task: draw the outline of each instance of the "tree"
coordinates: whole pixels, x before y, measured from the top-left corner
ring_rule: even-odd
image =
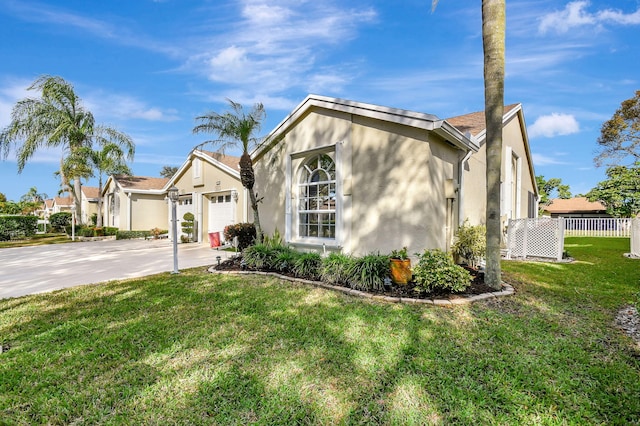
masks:
[[[160,175],[165,178],[169,178],[173,177],[178,170],[178,167],[165,165],[166,166],[163,166],[160,172]]]
[[[606,172],[608,179],[601,182],[587,194],[587,198],[591,201],[599,201],[606,206],[608,213],[616,217],[636,217],[640,212],[640,160],[630,167],[622,166],[613,166],[608,168]]]
[[[81,163],[88,163],[92,170],[91,175],[93,176],[97,171],[98,179],[98,192],[100,195],[98,198],[98,212],[96,220],[96,227],[103,227],[102,206],[102,190],[103,176],[115,174],[124,175],[132,175],[131,169],[126,164],[126,160],[133,161],[134,152],[134,148],[133,144],[130,140],[120,139],[115,134],[116,143],[112,142],[108,135],[103,135],[97,139],[102,149],[96,150],[86,147],[77,151],[74,156],[69,157],[69,163],[73,163],[76,159]],[[122,149],[122,145],[126,147],[126,152]]]
[[[240,175],[242,186],[248,190],[253,214],[257,240],[261,242],[262,236],[258,207],[258,198],[253,189],[255,181],[255,176],[252,159],[249,152],[260,140],[253,134],[260,130],[262,121],[265,117],[265,111],[262,103],[256,103],[248,114],[244,112],[241,104],[228,100],[231,110],[221,114],[214,112],[210,112],[204,115],[196,117],[196,121],[202,123],[194,126],[193,133],[212,133],[217,135],[218,139],[205,142],[218,145],[220,152],[224,153],[225,148],[241,145],[242,153],[240,160]]]
[[[549,204],[552,198],[570,199],[572,196],[569,185],[563,184],[561,178],[551,178],[546,181],[543,175],[536,176],[536,181],[540,197],[540,205],[545,206]]]
[[[614,114],[612,118],[604,123],[601,128],[601,133],[598,139],[599,153],[594,160],[595,164],[599,167],[605,164],[612,165],[618,165],[626,158],[632,158],[634,163],[640,161],[640,90],[637,90],[633,98],[623,101],[620,107]]]
[[[0,202],[5,202],[7,201],[6,196],[4,193],[0,193]]]
[[[37,187],[31,187],[28,192],[21,197],[21,201],[30,202],[35,202],[42,203],[46,198],[47,200],[48,196],[46,193],[38,193]]]
[[[60,172],[63,179],[63,184],[73,183],[73,194],[76,210],[81,218],[81,179],[89,174],[91,169],[76,152],[84,148],[91,148],[96,140],[106,135],[114,136],[118,135],[117,139],[131,141],[127,135],[105,126],[96,126],[94,118],[90,111],[84,109],[80,99],[75,92],[73,86],[60,77],[44,75],[38,78],[28,89],[40,92],[40,98],[27,98],[20,101],[14,106],[10,123],[0,134],[0,149],[4,158],[8,157],[11,147],[15,147],[18,173],[22,172],[27,162],[38,149],[45,147],[58,147],[63,149],[63,158]],[[71,156],[76,156],[72,161],[64,161]]]
[[[484,59],[484,66],[486,149],[486,178],[487,192],[486,215],[486,235],[487,245],[485,283],[495,289],[501,289],[501,254],[500,250],[502,234],[501,229],[501,196],[500,182],[502,162],[502,133],[504,109],[504,80],[506,11],[505,0],[482,0],[482,32]],[[432,11],[437,5],[439,0],[432,0]]]

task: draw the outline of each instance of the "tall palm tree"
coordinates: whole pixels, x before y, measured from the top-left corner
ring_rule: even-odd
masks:
[[[500,246],[502,233],[501,226],[500,182],[502,162],[502,135],[504,108],[505,33],[506,29],[506,7],[505,0],[482,0],[482,31],[484,58],[484,68],[486,139],[486,178],[487,192],[486,215],[486,242],[487,240],[485,283],[496,290],[501,288]],[[436,6],[439,0],[432,0],[432,11]]]
[[[27,162],[39,148],[56,147],[63,149],[63,165],[66,158],[74,155],[83,148],[92,147],[96,139],[102,134],[117,136],[114,140],[126,140],[132,144],[130,137],[111,128],[96,126],[92,113],[84,108],[72,85],[60,77],[44,75],[38,78],[28,89],[40,92],[40,98],[27,98],[20,101],[13,107],[11,123],[0,133],[0,149],[5,159],[9,154],[11,147],[15,147],[18,173],[22,172]],[[67,183],[73,182],[73,195],[76,209],[81,218],[81,179],[87,175],[87,165],[82,163],[77,155],[73,162],[69,162],[63,175]]]
[[[212,133],[217,135],[218,139],[204,142],[216,145],[223,154],[226,148],[241,145],[242,153],[240,160],[240,174],[242,186],[248,190],[254,218],[254,224],[258,241],[262,240],[262,233],[259,216],[257,196],[254,191],[255,175],[253,168],[253,164],[249,151],[258,144],[259,140],[254,134],[260,130],[262,122],[266,114],[262,103],[256,103],[248,114],[244,112],[242,105],[228,99],[231,110],[221,114],[212,111],[201,116],[196,117],[196,121],[202,123],[194,126],[193,133]]]
[[[72,156],[68,157],[66,162],[63,168],[69,167],[73,167],[75,162],[80,167],[89,166],[91,175],[82,177],[91,177],[97,174],[98,180],[98,210],[96,224],[97,227],[102,227],[103,223],[102,212],[102,189],[103,179],[105,175],[119,174],[120,175],[131,175],[132,171],[125,162],[133,160],[134,150],[131,141],[128,145],[124,140],[119,143],[114,143],[107,139],[100,141],[101,148],[97,150],[87,147],[81,148]],[[128,147],[127,151],[123,150],[122,144]]]

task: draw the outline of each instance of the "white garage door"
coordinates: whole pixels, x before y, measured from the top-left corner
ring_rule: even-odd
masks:
[[[220,195],[218,196],[212,196],[210,200],[209,207],[208,232],[219,232],[221,241],[224,239],[223,231],[226,226],[234,223],[234,204],[231,195]]]

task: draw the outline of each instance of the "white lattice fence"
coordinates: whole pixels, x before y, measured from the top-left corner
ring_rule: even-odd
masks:
[[[640,219],[633,219],[631,223],[631,240],[630,238],[631,254],[634,256],[640,257]]]
[[[537,218],[533,219],[523,219],[509,220],[508,230],[507,253],[507,258],[522,258],[537,257],[561,260],[564,248],[564,220],[556,218]]]

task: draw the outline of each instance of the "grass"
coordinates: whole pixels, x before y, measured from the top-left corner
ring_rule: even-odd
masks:
[[[71,238],[65,234],[37,234],[26,239],[20,240],[0,241],[0,248],[11,248],[15,247],[36,246],[41,245],[56,244],[67,243],[72,242]]]
[[[629,250],[629,239],[570,238],[565,245],[577,263],[563,264],[504,262],[504,277],[518,290],[515,296],[451,308],[378,303],[262,276],[220,276],[193,269],[178,275],[167,274],[0,301],[0,342],[10,349],[0,355],[0,424],[354,424],[520,424],[525,425],[640,424],[640,350],[612,325],[618,308],[637,299],[640,282],[640,261],[623,258],[622,253]]]

